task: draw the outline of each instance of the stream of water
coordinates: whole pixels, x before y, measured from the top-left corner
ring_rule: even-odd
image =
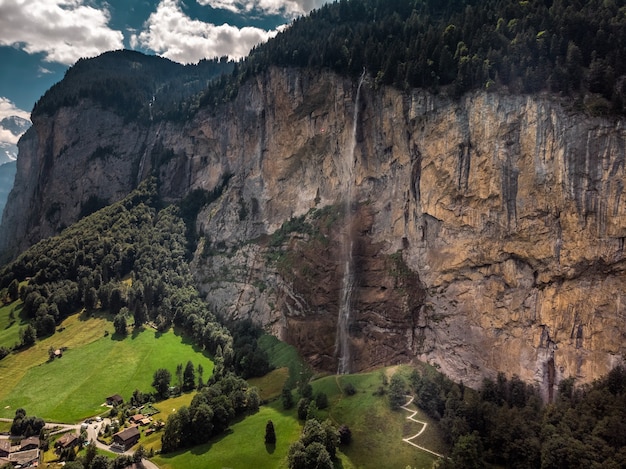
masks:
[[[354,286],[354,272],[352,226],[353,222],[352,209],[354,194],[354,177],[356,136],[358,120],[360,94],[365,75],[364,69],[358,84],[354,108],[351,135],[347,151],[344,152],[343,173],[345,188],[344,200],[345,230],[342,243],[342,258],[344,262],[344,267],[338,319],[337,324],[336,353],[338,360],[337,374],[345,374],[350,373],[351,355],[349,341],[349,332],[352,304],[352,294]]]

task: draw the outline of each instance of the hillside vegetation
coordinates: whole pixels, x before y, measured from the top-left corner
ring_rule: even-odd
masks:
[[[103,318],[91,318],[72,316],[62,323],[62,331],[41,341],[34,347],[0,361],[0,372],[3,376],[3,385],[0,391],[0,417],[12,418],[17,408],[24,407],[30,413],[51,421],[75,422],[109,410],[101,406],[108,395],[121,394],[127,401],[136,389],[146,394],[152,392],[151,384],[154,371],[160,368],[166,368],[174,375],[177,365],[189,361],[204,368],[205,378],[211,377],[213,366],[211,360],[171,331],[162,334],[149,329],[142,330],[124,340],[113,334],[102,334],[106,330],[113,331],[111,323]],[[66,349],[61,358],[50,360],[48,352],[49,347]]]
[[[221,79],[210,86],[201,103],[213,105],[236,94],[237,83],[272,66],[291,66],[329,69],[356,77],[365,71],[374,78],[376,85],[390,85],[401,88],[421,87],[436,92],[445,88],[457,96],[474,89],[507,89],[516,93],[533,93],[543,91],[576,96],[589,92],[601,98],[601,112],[626,112],[626,62],[622,47],[626,42],[626,7],[621,1],[507,0],[446,0],[341,0],[327,5],[296,21],[272,40],[253,49],[248,58],[234,70],[234,80]]]
[[[23,332],[29,332],[15,348],[32,346],[35,339],[54,334],[56,326],[65,318],[83,308],[89,313],[104,309],[113,316],[138,328],[149,322],[162,332],[174,325],[183,328],[201,348],[213,356],[219,349],[226,367],[230,366],[234,356],[231,333],[216,318],[201,299],[193,284],[186,257],[186,227],[176,205],[161,208],[155,181],[150,179],[123,200],[84,218],[58,236],[44,240],[26,251],[0,271],[0,287],[4,292],[6,301],[16,300],[18,295],[23,302],[22,315],[32,321]]]

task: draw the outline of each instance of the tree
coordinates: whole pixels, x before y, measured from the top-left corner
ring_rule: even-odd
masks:
[[[97,454],[97,448],[95,443],[92,439],[92,441],[90,441],[86,448],[84,459],[85,463],[85,467],[90,467],[91,463]]]
[[[275,445],[276,443],[276,436],[274,426],[272,421],[268,420],[265,430],[265,444],[270,445]]]
[[[143,445],[139,445],[139,446],[132,456],[132,459],[135,464],[139,464],[145,458],[146,454],[145,447],[144,449]]]
[[[315,402],[317,406],[317,408],[321,410],[327,408],[329,404],[327,394],[323,392],[319,392],[315,397]]]
[[[35,344],[36,337],[36,333],[35,329],[32,325],[28,324],[25,328],[20,330],[20,342],[23,347],[29,347]]]
[[[176,368],[176,373],[177,383],[179,388],[182,388],[183,384],[183,368],[182,363],[180,364],[178,364]]]
[[[297,408],[297,413],[298,417],[301,421],[306,419],[309,406],[310,400],[306,398],[302,398],[298,401]]]
[[[186,392],[187,391],[192,391],[195,387],[195,370],[193,365],[191,361],[188,361],[184,370],[183,375],[183,381],[182,390]]]
[[[199,389],[203,387],[204,386],[203,377],[203,368],[201,364],[198,364],[197,369],[197,378],[198,382],[197,387]]]
[[[126,315],[121,311],[115,316],[114,321],[114,328],[116,333],[122,336],[126,336],[127,334],[127,326]]]
[[[19,283],[17,279],[13,279],[9,285],[8,288],[7,292],[9,297],[11,301],[14,301],[18,299],[19,295]]]
[[[343,389],[346,395],[351,396],[355,394],[356,394],[357,391],[353,383],[349,382],[344,386],[344,388]]]
[[[291,390],[288,386],[284,386],[282,392],[281,397],[282,401],[283,409],[286,410],[293,408],[294,404],[293,396]]]
[[[391,377],[389,391],[389,403],[392,410],[398,410],[404,403],[406,399],[405,396],[405,382],[403,377],[397,372]]]
[[[161,368],[156,370],[153,376],[152,386],[155,390],[157,395],[160,399],[164,399],[168,397],[169,393],[169,389],[171,380],[171,373],[167,369]]]
[[[352,434],[350,428],[346,425],[344,424],[339,427],[338,431],[339,439],[339,443],[342,445],[349,445],[351,441],[352,437]]]

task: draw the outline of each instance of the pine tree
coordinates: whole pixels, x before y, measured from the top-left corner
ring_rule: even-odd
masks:
[[[272,421],[268,420],[265,431],[265,444],[270,445],[275,445],[276,443],[276,438],[274,426]]]

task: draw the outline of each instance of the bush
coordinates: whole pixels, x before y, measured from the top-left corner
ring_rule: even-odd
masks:
[[[351,396],[355,395],[357,391],[355,387],[352,383],[348,383],[344,386],[343,390],[346,395]]]
[[[329,406],[328,398],[326,394],[322,392],[321,392],[316,395],[315,399],[315,403],[316,403],[318,409],[325,409]]]
[[[341,425],[339,429],[338,430],[339,437],[339,441],[341,445],[346,445],[350,444],[352,436],[350,428],[346,425]]]

